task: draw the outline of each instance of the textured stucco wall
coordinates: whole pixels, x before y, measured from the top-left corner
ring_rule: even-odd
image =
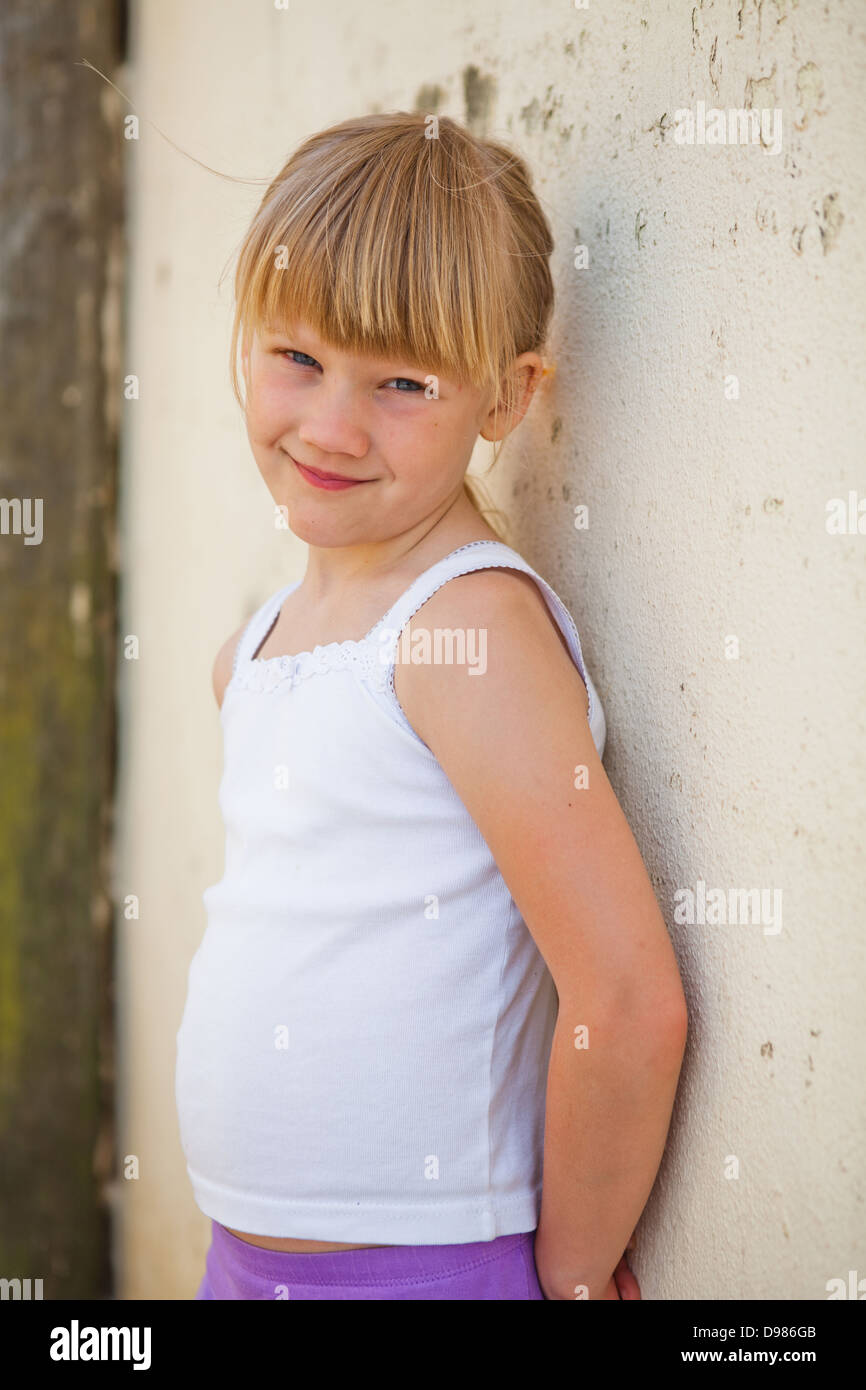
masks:
[[[865,535],[827,533],[827,500],[866,492],[864,469],[863,71],[865,6],[772,0],[500,4],[343,3],[278,10],[264,0],[148,0],[135,6],[129,90],[137,109],[199,159],[234,174],[268,178],[304,134],[359,111],[414,107],[451,114],[514,144],[529,158],[556,237],[555,374],[490,477],[513,522],[515,543],[572,607],[608,717],[607,769],[646,859],[678,953],[691,1012],[690,1038],[667,1151],[632,1260],[646,1298],[826,1298],[826,1281],[866,1267],[863,1197],[863,914],[860,895],[864,664],[862,633]],[[222,749],[209,672],[217,646],[267,593],[303,571],[304,546],[277,531],[227,383],[230,288],[215,281],[242,234],[261,188],[227,183],[188,162],[144,122],[128,157],[132,212],[127,369],[141,377],[141,399],[124,404],[123,631],[140,636],[141,659],[125,664],[117,895],[140,895],[139,921],[120,918],[121,1153],[138,1155],[140,1177],[118,1182],[121,1296],[191,1298],[200,1275],[209,1227],[191,1199],[174,1117],[173,1056],[190,958],[205,928],[201,892],[223,869],[217,795]],[[711,888],[782,890],[782,928],[675,923],[674,892],[702,880]],[[674,112],[704,106],[781,110],[781,148],[677,143]],[[589,528],[574,528],[577,505],[588,506]],[[575,246],[587,247],[588,265],[575,267]]]

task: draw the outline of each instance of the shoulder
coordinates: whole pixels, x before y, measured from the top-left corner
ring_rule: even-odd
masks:
[[[424,653],[418,633],[430,633],[430,661],[413,654],[414,641],[408,644],[406,659],[395,662],[395,691],[409,721],[431,749],[454,742],[444,727],[448,724],[456,740],[463,720],[469,726],[494,714],[502,731],[516,718],[523,719],[534,704],[548,705],[553,685],[557,686],[563,708],[587,725],[588,693],[564,637],[535,577],[517,569],[487,568],[456,576],[444,583],[415,613],[408,628]],[[438,660],[433,640],[436,630],[458,633],[464,639],[458,648],[476,659],[474,673],[470,661],[447,660],[444,642]],[[470,673],[484,676],[483,681],[467,677]]]
[[[526,625],[557,635],[559,630],[538,583],[533,576],[519,569],[502,567],[487,567],[456,576],[444,582],[418,610],[412,620],[412,626],[446,624],[450,618],[455,624],[475,617],[489,619],[496,628],[519,633],[511,624]]]
[[[249,621],[247,618],[226,640],[217,652],[213,666],[212,677],[213,688],[218,707],[221,707],[226,687],[231,677],[235,651],[238,643]]]

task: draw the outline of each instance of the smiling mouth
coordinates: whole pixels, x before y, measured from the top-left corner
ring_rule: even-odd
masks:
[[[307,465],[299,465],[316,476],[327,480],[331,480],[353,482],[366,481],[362,479],[353,479],[344,475],[340,475],[313,468]]]
[[[302,475],[309,481],[315,485],[327,488],[345,489],[375,479],[354,479],[341,475],[321,471],[302,464],[291,455],[287,455]]]

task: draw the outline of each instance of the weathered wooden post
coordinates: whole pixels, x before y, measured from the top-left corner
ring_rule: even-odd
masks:
[[[0,1277],[43,1280],[43,1298],[100,1298],[111,1292],[105,1189],[115,1167],[111,1126],[113,1073],[109,864],[114,761],[115,607],[114,516],[120,367],[120,266],[122,250],[122,132],[107,85],[80,62],[85,58],[112,77],[122,56],[126,7],[120,1],[6,0],[0,8]]]

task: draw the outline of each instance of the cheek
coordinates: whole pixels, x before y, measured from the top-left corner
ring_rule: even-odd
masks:
[[[448,460],[443,460],[442,451],[436,447],[440,442],[439,436],[428,437],[427,449],[413,448],[411,461],[401,466],[391,464],[396,484],[407,497],[436,499],[454,483]]]
[[[271,432],[285,429],[286,422],[290,417],[290,411],[285,391],[279,389],[265,378],[257,381],[255,389],[249,392],[247,398],[247,407],[248,429],[258,437],[266,439]]]

